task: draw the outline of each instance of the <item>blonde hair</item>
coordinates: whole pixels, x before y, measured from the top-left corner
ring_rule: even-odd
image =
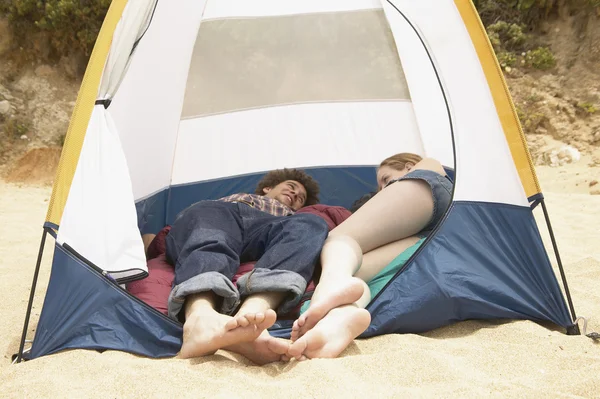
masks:
[[[386,166],[399,171],[403,170],[408,162],[415,164],[419,163],[423,158],[417,154],[411,153],[400,153],[389,157],[382,161],[379,168]]]

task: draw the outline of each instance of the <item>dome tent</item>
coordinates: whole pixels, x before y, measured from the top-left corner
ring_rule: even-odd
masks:
[[[185,0],[177,2],[142,0],[114,0],[107,14],[85,74],[65,142],[44,227],[42,246],[48,233],[56,238],[51,277],[33,343],[25,358],[34,358],[69,348],[116,349],[154,357],[174,356],[180,348],[182,326],[128,294],[120,285],[148,275],[140,233],[155,233],[173,220],[177,213],[195,201],[251,191],[265,172],[285,166],[306,169],[322,186],[322,204],[347,206],[372,188],[377,163],[395,152],[413,152],[438,159],[451,170],[455,183],[452,203],[437,228],[388,285],[368,305],[373,321],[363,337],[396,332],[421,332],[464,319],[526,319],[552,322],[577,334],[574,312],[563,275],[571,315],[542,243],[532,208],[544,201],[512,102],[485,31],[470,0],[310,0],[299,2],[272,0]],[[31,308],[27,312],[19,356],[20,361]],[[275,336],[289,335],[289,327],[271,329]],[[29,303],[34,296],[39,260]]]

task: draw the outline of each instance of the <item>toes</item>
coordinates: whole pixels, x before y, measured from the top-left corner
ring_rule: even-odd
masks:
[[[254,319],[254,324],[261,324],[265,319],[266,318],[264,313],[256,313]]]
[[[307,343],[305,339],[301,339],[291,344],[288,351],[288,355],[297,359],[298,360],[300,360],[303,355],[303,353],[306,349],[307,347]]]
[[[267,344],[268,349],[273,352],[280,355],[285,356],[286,356],[289,348],[289,345],[288,341],[283,340],[275,338],[270,338]]]
[[[230,321],[229,319],[225,325],[225,330],[227,331],[232,330],[238,327],[239,326],[238,319],[236,318],[231,318]]]
[[[294,321],[292,328],[292,332],[297,331],[301,328],[300,327],[299,324],[298,319]]]
[[[297,321],[298,323],[299,328],[301,328],[305,323],[307,318],[306,314],[304,314],[300,316]]]
[[[277,314],[274,310],[270,309],[263,314],[264,318],[260,325],[261,328],[269,328],[276,322],[277,318]]]
[[[266,318],[265,313],[248,313],[241,316],[235,317],[239,320],[238,323],[243,327],[245,327],[251,324],[254,325],[259,325],[264,322]]]
[[[239,327],[246,327],[251,324],[251,322],[247,317],[247,315],[243,315],[245,316],[240,316],[236,317],[237,322]]]

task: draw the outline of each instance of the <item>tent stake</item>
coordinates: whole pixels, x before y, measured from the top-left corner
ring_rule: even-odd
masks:
[[[555,255],[559,268],[567,299],[572,317],[572,320],[576,320],[576,315],[569,289],[565,273],[563,267],[558,248],[553,231],[549,216],[545,202],[545,199],[541,199],[540,203],[541,203],[546,223],[548,228],[554,251]],[[579,327],[576,323],[572,326],[567,328],[567,335],[580,335]]]
[[[37,261],[31,288],[28,306],[25,319],[22,335],[20,342],[18,354],[16,359],[16,363],[20,363],[22,359],[24,346],[29,322],[31,312],[40,268],[46,237],[48,232],[47,228],[44,228],[39,250],[38,255]]]

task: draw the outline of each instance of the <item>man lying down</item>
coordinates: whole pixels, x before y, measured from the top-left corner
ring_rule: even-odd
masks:
[[[186,358],[209,355],[220,349],[225,349],[242,355],[259,364],[280,360],[287,353],[289,342],[271,337],[267,331],[276,321],[276,311],[286,313],[298,304],[312,275],[329,230],[326,222],[318,216],[311,214],[295,214],[301,207],[318,203],[319,185],[303,171],[292,169],[271,171],[259,182],[254,194],[236,194],[217,200],[200,201],[183,210],[176,218],[166,239],[166,258],[175,268],[174,284],[168,301],[168,315],[183,322],[183,343],[179,356]],[[257,260],[253,270],[239,278],[235,286],[231,281],[241,262]]]

